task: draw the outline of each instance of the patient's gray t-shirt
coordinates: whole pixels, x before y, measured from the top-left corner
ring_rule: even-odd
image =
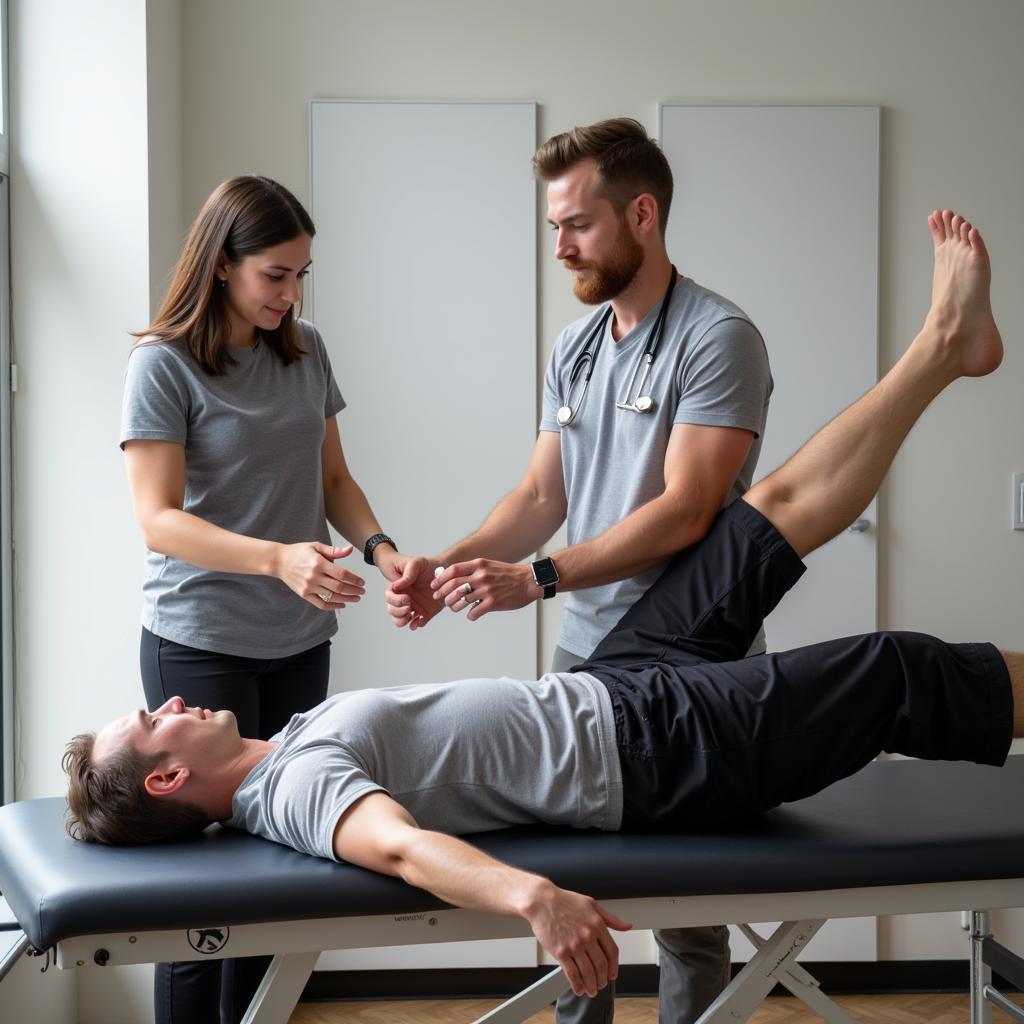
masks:
[[[680,275],[672,295],[661,340],[644,393],[655,400],[654,410],[645,414],[616,408],[616,403],[635,399],[640,377],[629,387],[660,309],[660,301],[634,330],[615,342],[608,319],[586,394],[573,423],[563,428],[557,422],[557,411],[566,401],[570,373],[590,333],[608,307],[602,306],[567,327],[557,341],[545,377],[540,431],[559,432],[568,511],[567,540],[571,546],[601,534],[665,491],[664,460],[673,426],[680,423],[740,428],[756,435],[725,504],[748,490],[760,451],[772,385],[767,353],[762,337],[741,308]],[[629,579],[568,593],[558,646],[584,659],[664,570],[663,562]],[[575,407],[581,384],[572,393]],[[763,650],[763,638],[752,650]]]
[[[299,320],[305,357],[286,366],[263,341],[251,349],[230,349],[235,362],[221,377],[208,374],[192,359],[184,341],[139,344],[131,352],[126,373],[120,440],[167,440],[184,446],[186,466],[184,510],[227,530],[252,537],[286,543],[330,540],[324,507],[321,455],[326,420],[345,407],[323,342],[313,325]],[[336,611],[319,611],[276,578],[209,571],[149,550],[146,559],[148,578],[143,587],[143,626],[157,636],[200,650],[263,659],[291,656],[322,643],[337,631]]]
[[[511,679],[471,679],[436,685],[418,685],[340,693],[308,712],[295,715],[287,727],[271,739],[278,745],[246,776],[234,796],[228,824],[316,856],[334,859],[333,838],[338,820],[355,801],[369,793],[382,790],[409,811],[420,827],[456,835],[535,823],[618,830],[622,814],[622,785],[610,697],[600,682],[585,673],[551,673],[534,682]]]

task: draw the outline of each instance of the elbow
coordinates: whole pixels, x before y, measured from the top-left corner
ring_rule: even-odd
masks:
[[[397,878],[413,888],[428,889],[425,873],[417,868],[414,861],[400,855],[385,858],[378,870],[384,874]]]
[[[166,531],[161,528],[161,512],[136,519],[138,524],[145,547],[151,552],[162,555],[169,555],[170,553],[167,549]]]
[[[705,511],[695,515],[691,518],[687,526],[688,538],[685,543],[689,545],[702,540],[708,533],[720,513],[720,510],[710,511]]]
[[[720,508],[697,507],[685,500],[673,501],[674,508],[666,529],[662,534],[664,541],[664,556],[669,556],[702,540],[709,532],[720,512]]]
[[[144,545],[148,551],[162,555],[167,553],[161,549],[159,537],[159,533],[148,523],[139,523]]]
[[[353,485],[355,481],[346,467],[331,466],[322,473],[322,483],[325,495],[338,494],[346,494]]]
[[[413,837],[403,834],[404,830],[393,830],[388,829],[374,835],[371,842],[364,850],[369,853],[369,863],[357,859],[357,863],[362,863],[381,873],[402,879],[408,883],[410,879],[412,860],[410,854]],[[345,859],[344,853],[337,851]]]
[[[552,530],[556,529],[566,518],[568,505],[564,492],[559,494],[547,492],[532,484],[527,487],[527,499],[543,522],[550,525]]]
[[[424,870],[430,859],[429,836],[414,826],[408,833],[394,836],[391,840],[379,847],[379,853],[385,864],[385,873],[392,874],[413,887],[424,888],[427,876]]]

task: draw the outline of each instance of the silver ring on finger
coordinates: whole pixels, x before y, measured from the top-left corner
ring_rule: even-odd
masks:
[[[462,585],[462,589],[465,595],[472,593],[474,589],[471,583],[467,581],[467,582]],[[464,600],[466,599],[464,596]]]
[[[325,591],[320,594],[321,600],[328,604],[333,593],[329,591]]]

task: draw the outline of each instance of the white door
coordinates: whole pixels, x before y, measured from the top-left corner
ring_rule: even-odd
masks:
[[[675,194],[668,229],[668,249],[680,272],[741,305],[762,332],[767,346],[775,387],[756,479],[768,473],[795,451],[815,430],[873,385],[878,372],[879,107],[662,106],[659,135],[675,177]],[[876,628],[876,504],[864,512],[861,532],[847,532],[806,559],[809,571],[766,622],[768,650],[780,650]],[[873,918],[829,923],[807,951],[807,959],[873,959],[876,947]],[[734,958],[748,959],[750,945],[734,934]]]
[[[536,437],[536,189],[529,162],[536,146],[535,107],[532,103],[453,103],[313,101],[310,109],[312,215],[319,231],[314,242],[312,315],[326,342],[347,408],[338,417],[347,459],[383,525],[404,551],[432,554],[473,530],[524,471]],[[332,690],[482,676],[533,677],[537,661],[537,622],[535,609],[468,622],[464,616],[441,614],[423,631],[396,630],[385,613],[380,576],[355,553],[351,569],[368,577],[367,596],[342,612],[332,655]],[[532,938],[322,954],[320,969],[522,966],[537,962]],[[481,232],[502,244],[481,247]]]
[[[312,314],[326,344],[347,407],[337,417],[347,460],[386,531],[404,551],[431,555],[471,532],[524,472],[536,437],[536,191],[529,163],[537,141],[533,103],[438,103],[317,100],[311,103],[311,206],[318,233],[313,245]],[[422,631],[395,630],[385,610],[381,577],[355,553],[350,568],[368,578],[367,596],[339,614],[340,629],[332,655],[332,691],[483,676],[533,677],[536,669],[536,612],[488,616],[474,624],[452,614],[439,615]],[[488,237],[503,240],[481,257],[480,233],[485,223]]]
[[[757,478],[775,468],[819,427],[875,383],[877,370],[879,194],[879,108],[871,107],[665,106],[661,110],[660,139],[674,171],[676,192],[668,228],[668,250],[681,272],[738,303],[752,318],[766,340],[775,386]],[[876,628],[876,511],[874,503],[865,513],[863,533],[846,533],[807,559],[808,573],[767,622],[768,649],[778,650]]]

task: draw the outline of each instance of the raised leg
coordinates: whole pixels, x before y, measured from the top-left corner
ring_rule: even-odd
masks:
[[[1002,360],[1002,342],[992,314],[989,297],[990,269],[987,251],[978,231],[957,214],[935,211],[928,219],[935,250],[932,303],[923,327],[901,359],[875,387],[814,435],[789,461],[750,490],[743,498],[769,519],[801,557],[837,535],[861,513],[877,491],[899,447],[923,411],[939,393],[960,376],[982,376],[995,370]]]
[[[790,460],[751,489],[720,517],[705,540],[678,553],[655,583],[606,636],[583,668],[589,671],[629,668],[666,659],[679,663],[734,660],[744,656],[761,622],[803,570],[798,560],[839,533],[859,515],[873,497],[903,440],[928,404],[959,376],[982,376],[996,369],[1002,358],[1002,343],[989,302],[990,269],[987,252],[978,231],[962,218],[948,211],[932,213],[928,221],[934,244],[933,300],[923,328],[898,363],[874,388],[815,434]],[[738,543],[737,522],[742,534],[756,543]]]

